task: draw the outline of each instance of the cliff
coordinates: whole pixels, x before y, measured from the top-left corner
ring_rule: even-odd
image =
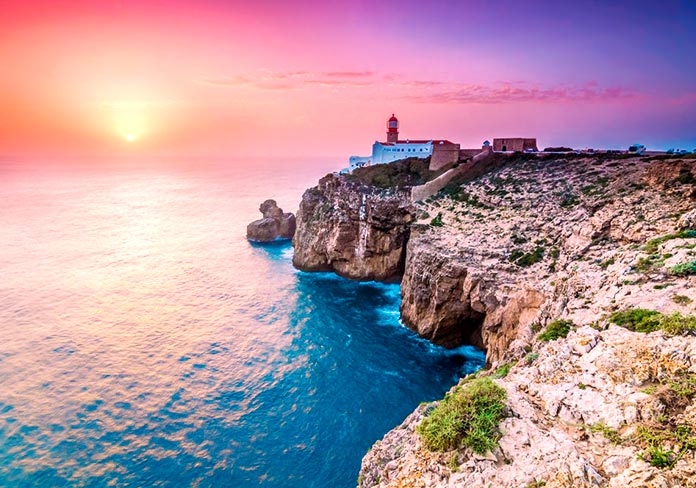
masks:
[[[424,448],[417,428],[439,403],[423,405],[365,455],[360,476],[361,486],[545,487],[673,487],[696,486],[696,321],[694,317],[696,294],[696,166],[693,161],[595,158],[566,160],[549,158],[522,160],[448,190],[416,206],[420,218],[411,228],[402,287],[402,319],[422,336],[447,346],[467,341],[485,347],[490,370],[486,372],[507,394],[505,419],[499,424],[497,448],[480,455],[463,446],[438,453]],[[652,329],[628,323],[630,330],[609,324],[617,312],[676,321],[681,326],[647,334]],[[537,335],[541,329],[561,323],[571,332],[547,344]]]
[[[566,339],[536,345],[522,361],[486,374],[506,393],[506,410],[499,428],[497,447],[483,454],[476,454],[467,448],[435,453],[425,448],[417,429],[437,404],[422,404],[402,423],[374,445],[363,459],[359,482],[361,487],[516,487],[575,488],[598,487],[696,487],[696,457],[694,449],[696,440],[696,403],[693,398],[696,378],[696,340],[692,337],[668,337],[662,332],[642,334],[612,325],[601,331],[587,326],[570,333]]]
[[[320,180],[319,185],[306,191],[303,196],[297,216],[297,228],[293,241],[294,250],[293,261],[294,266],[305,271],[333,271],[342,276],[357,280],[399,281],[404,271],[405,245],[409,238],[410,224],[414,218],[414,208],[410,201],[408,191],[399,191],[368,186],[341,176],[328,175]]]
[[[458,186],[417,206],[421,219],[412,227],[402,287],[402,319],[419,334],[447,347],[467,342],[481,345],[486,349],[489,364],[520,356],[532,337],[531,326],[563,316],[583,325],[594,321],[603,313],[636,305],[668,312],[682,308],[671,299],[674,295],[692,295],[690,279],[669,273],[672,267],[693,261],[693,253],[682,239],[666,239],[657,249],[643,247],[650,239],[673,234],[680,227],[679,218],[694,207],[695,187],[688,175],[696,174],[696,162],[652,161],[635,158],[616,161],[595,158],[567,160],[534,158],[520,161]],[[439,215],[442,226],[430,225],[432,215]]]
[[[696,359],[691,316],[696,310],[696,160],[594,156],[520,155],[489,167],[485,174],[452,180],[441,193],[410,205],[404,191],[394,192],[358,187],[343,177],[332,177],[306,193],[298,217],[298,233],[305,237],[295,240],[297,262],[306,269],[333,269],[347,277],[374,279],[402,277],[402,321],[420,335],[449,348],[468,342],[485,348],[490,371],[503,369],[510,377],[495,377],[508,399],[497,450],[479,456],[464,448],[434,454],[423,448],[416,429],[435,406],[422,406],[365,457],[361,473],[362,486],[686,486],[695,469],[696,429],[693,400],[696,390]],[[674,338],[661,331],[647,335],[608,324],[613,313],[638,309],[643,313],[681,314],[692,327],[680,329]],[[549,344],[539,340],[539,331],[560,321],[571,333]],[[616,443],[605,443],[601,426],[608,426]],[[663,388],[681,391],[678,403]],[[681,440],[668,437],[670,428],[683,434]],[[668,428],[659,430],[660,421],[668,421]],[[668,462],[656,461],[659,451]],[[650,439],[645,432],[659,432]]]

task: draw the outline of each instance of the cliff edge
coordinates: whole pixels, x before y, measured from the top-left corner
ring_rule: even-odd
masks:
[[[505,418],[500,425],[496,449],[476,454],[464,446],[433,453],[424,448],[417,429],[439,403],[421,406],[366,455],[361,472],[361,486],[694,486],[696,438],[695,408],[696,381],[696,159],[625,157],[621,155],[515,155],[490,166],[485,173],[453,179],[442,191],[422,201],[411,202],[408,185],[399,189],[377,188],[340,176],[327,177],[306,193],[299,211],[294,263],[302,269],[331,270],[354,279],[401,280],[402,322],[422,336],[447,348],[469,343],[486,350],[489,376],[506,392]],[[649,327],[615,319],[617,314],[655,319]],[[563,329],[548,345],[544,329]],[[671,319],[681,326],[665,326]]]
[[[318,186],[310,189],[304,193],[297,215],[297,229],[293,239],[294,252],[293,259],[294,266],[304,271],[332,271],[342,276],[356,280],[399,281],[404,272],[405,248],[410,232],[410,225],[415,215],[408,191],[382,189],[351,180],[344,176],[328,175],[319,181]]]

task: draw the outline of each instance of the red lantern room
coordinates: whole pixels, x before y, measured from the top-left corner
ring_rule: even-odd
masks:
[[[398,128],[399,124],[397,119],[393,113],[392,116],[388,119],[387,126],[388,129],[387,134],[387,143],[397,143],[398,139]]]

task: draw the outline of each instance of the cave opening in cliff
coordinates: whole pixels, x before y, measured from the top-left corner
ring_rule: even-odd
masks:
[[[447,320],[440,322],[438,326],[431,335],[426,335],[431,341],[447,348],[456,348],[465,345],[472,345],[483,350],[484,346],[482,335],[482,329],[485,318],[485,314],[470,310],[464,315],[450,316]]]
[[[461,320],[460,324],[461,338],[461,345],[469,344],[481,349],[484,349],[484,345],[482,335],[482,329],[485,318],[485,314],[471,311],[473,312],[467,317]]]

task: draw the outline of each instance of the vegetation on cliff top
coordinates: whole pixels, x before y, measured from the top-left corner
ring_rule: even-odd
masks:
[[[504,418],[506,392],[488,377],[471,379],[445,396],[416,429],[425,448],[432,451],[445,451],[466,447],[478,454],[484,454],[496,447],[501,434],[498,429],[499,422]]]
[[[430,158],[406,158],[408,159],[399,160],[386,164],[378,164],[356,169],[351,173],[346,175],[347,179],[380,188],[400,188],[421,185],[433,179],[453,167],[454,165],[448,165],[436,171],[429,170]]]
[[[548,324],[544,332],[540,333],[538,337],[541,341],[547,342],[561,338],[565,338],[568,334],[570,330],[574,325],[572,321],[566,320],[554,320]]]
[[[609,317],[609,321],[615,324],[636,332],[649,333],[658,330],[663,330],[666,334],[673,335],[679,335],[696,332],[696,316],[685,316],[677,312],[670,315],[666,315],[654,310],[638,308],[631,308],[624,310],[615,312]]]

